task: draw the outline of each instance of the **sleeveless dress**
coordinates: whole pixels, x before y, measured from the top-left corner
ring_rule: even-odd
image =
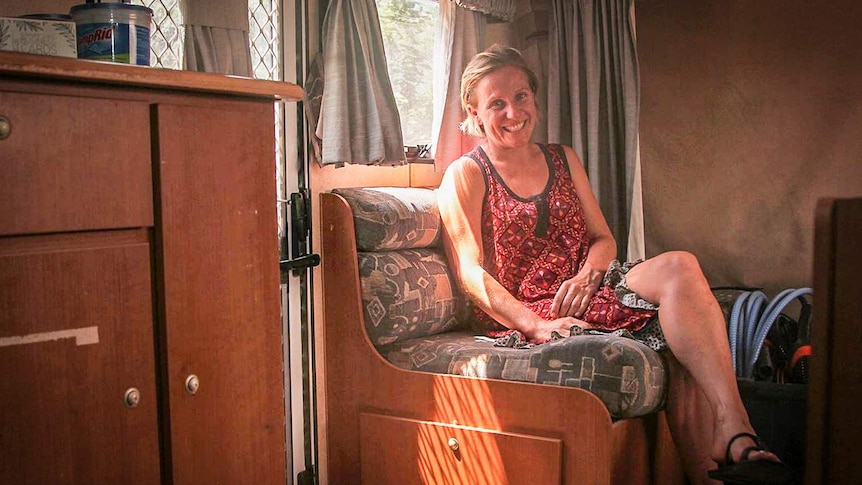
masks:
[[[585,219],[562,146],[539,144],[549,167],[548,183],[540,194],[526,199],[516,195],[504,182],[481,147],[477,147],[468,154],[482,169],[486,188],[481,217],[484,261],[483,268],[520,302],[544,319],[551,320],[550,310],[554,296],[562,283],[575,276],[585,262],[589,246]],[[625,273],[638,262],[622,264],[615,260],[611,264],[600,287],[592,297],[585,313],[580,319],[598,327],[600,333],[612,332],[639,340],[658,351],[667,345],[657,323],[657,307],[639,297],[625,285]],[[479,327],[487,335],[498,339],[497,345],[518,346],[527,339],[519,332],[505,327],[476,307],[474,313]],[[572,334],[584,333],[576,326]],[[586,333],[597,333],[590,329]]]

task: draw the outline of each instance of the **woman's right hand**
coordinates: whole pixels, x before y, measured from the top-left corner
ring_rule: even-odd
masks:
[[[571,327],[576,325],[584,329],[591,328],[593,326],[582,320],[569,316],[567,317],[562,317],[552,320],[543,320],[535,325],[532,335],[525,335],[531,340],[535,340],[541,342],[549,341],[552,337],[552,332],[557,332],[561,337],[569,337]]]

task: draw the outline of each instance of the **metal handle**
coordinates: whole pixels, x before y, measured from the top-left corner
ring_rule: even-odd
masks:
[[[459,450],[460,446],[458,440],[453,437],[448,439],[448,445],[453,452],[457,452]]]
[[[192,374],[187,377],[185,381],[185,388],[187,392],[191,395],[195,395],[199,390],[200,384],[198,376]]]
[[[320,265],[320,256],[317,254],[306,254],[290,260],[280,260],[280,270],[283,271],[303,269]]]
[[[0,140],[4,140],[10,136],[12,127],[9,119],[4,116],[0,115]]]
[[[135,408],[139,405],[141,396],[140,395],[140,391],[136,388],[133,387],[128,389],[125,393],[124,398],[125,405],[129,408]]]

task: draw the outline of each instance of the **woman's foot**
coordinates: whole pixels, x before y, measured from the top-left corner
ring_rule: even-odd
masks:
[[[722,459],[714,459],[719,467],[708,472],[709,478],[727,483],[744,484],[780,484],[787,483],[793,479],[793,473],[775,454],[765,449],[757,436],[750,432],[741,432],[735,434],[728,439]]]
[[[727,464],[738,463],[742,461],[748,461],[767,460],[777,462],[781,461],[778,456],[763,447],[750,427],[744,427],[742,432],[716,433],[716,439],[713,445],[712,453],[712,457],[715,462],[719,464]]]

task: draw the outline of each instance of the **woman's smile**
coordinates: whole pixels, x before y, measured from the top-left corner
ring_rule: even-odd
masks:
[[[502,128],[506,131],[510,133],[516,133],[520,131],[525,127],[526,123],[526,121],[521,121],[521,122],[515,125]]]

